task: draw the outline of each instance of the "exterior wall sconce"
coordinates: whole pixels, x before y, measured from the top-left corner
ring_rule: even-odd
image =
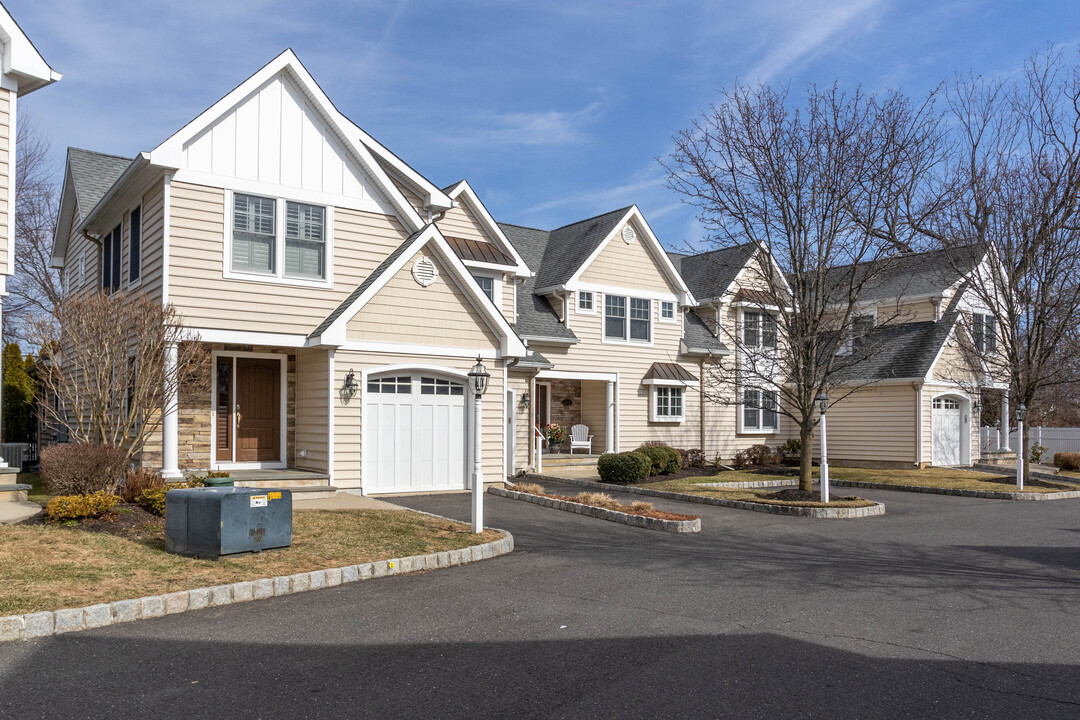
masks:
[[[527,390],[522,393],[519,402],[519,409],[524,410],[528,409],[531,402],[531,398],[530,394]]]
[[[344,380],[343,386],[340,391],[340,396],[343,403],[348,404],[354,398],[358,391],[358,384],[353,370],[351,367]]]

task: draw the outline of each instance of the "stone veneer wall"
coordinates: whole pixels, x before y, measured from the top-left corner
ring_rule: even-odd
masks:
[[[577,380],[556,379],[550,381],[550,414],[551,422],[562,426],[568,437],[571,426],[581,423],[581,382]],[[563,404],[566,399],[572,402],[568,405]]]
[[[212,371],[206,382],[195,385],[183,385],[180,390],[178,414],[178,464],[182,470],[198,470],[209,469],[211,465],[211,435],[213,431],[210,381],[214,380]],[[286,452],[288,466],[293,466],[295,458],[295,445],[296,357],[294,352],[289,352],[287,364]],[[148,440],[141,456],[141,465],[161,468],[161,433],[157,432]],[[277,348],[262,346],[213,344],[208,346],[208,351],[231,352],[255,352],[281,354],[288,351]]]

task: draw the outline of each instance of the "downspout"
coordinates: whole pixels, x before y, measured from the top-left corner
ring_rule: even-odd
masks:
[[[934,308],[934,322],[938,322],[941,318],[941,303],[943,298],[939,297],[931,297],[929,300]]]
[[[919,381],[910,383],[915,391],[916,401],[916,429],[915,466],[921,470],[924,462],[923,455],[923,383]]]
[[[534,409],[536,400],[535,397],[535,384],[536,378],[540,372],[540,368],[536,368],[528,379],[527,391],[530,397],[528,421],[528,452],[527,456],[528,464],[527,471],[535,470],[537,464],[535,456],[536,440],[535,436]],[[520,363],[520,358],[515,358],[507,366],[507,370]],[[515,414],[517,409],[513,408]]]
[[[705,414],[705,384],[704,373],[705,361],[702,357],[699,361],[699,436],[700,434],[699,446],[702,452],[705,452],[706,429]]]

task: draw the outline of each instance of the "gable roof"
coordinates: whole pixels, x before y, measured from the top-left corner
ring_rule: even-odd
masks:
[[[150,162],[160,167],[179,168],[184,166],[183,152],[186,145],[238,105],[259,87],[280,74],[287,75],[311,106],[329,132],[390,203],[402,224],[410,231],[421,230],[426,224],[388,175],[382,164],[376,160],[367,144],[361,141],[362,131],[336,108],[290,48],[280,54],[151,151],[149,155]]]
[[[576,343],[580,341],[573,332],[562,323],[554,309],[545,298],[535,294],[537,275],[526,278],[518,290],[516,306],[517,319],[513,326],[518,335],[526,339],[546,339],[562,343]],[[550,233],[546,231],[504,223],[499,223],[500,228],[529,266],[533,268],[540,268],[547,249]]]
[[[481,314],[489,326],[500,339],[502,356],[525,357],[527,350],[503,315],[472,280],[471,276],[434,224],[429,223],[411,235],[392,252],[365,278],[363,282],[332,311],[307,338],[307,345],[327,345],[340,346],[346,342],[346,325],[418,251],[425,247],[432,247],[459,287]]]
[[[741,271],[755,255],[757,249],[754,243],[750,242],[740,245],[727,247],[692,255],[668,253],[673,263],[694,296],[700,301],[705,299],[722,297],[728,290]]]
[[[868,280],[861,294],[860,300],[878,300],[910,298],[938,295],[961,282],[984,258],[987,251],[985,246],[974,244],[895,256],[882,263],[875,263],[878,275]],[[825,281],[829,287],[845,283],[851,272],[866,272],[871,263],[837,266],[830,269]]]
[[[533,273],[512,243],[506,236],[498,223],[496,222],[469,183],[464,179],[444,189],[449,198],[456,203],[462,203],[468,206],[474,217],[493,238],[496,244],[502,245],[501,249],[512,258],[513,262],[508,264],[516,265],[516,274],[520,276],[526,276]]]
[[[133,163],[133,159],[76,148],[69,147],[67,151],[64,183],[61,193],[59,215],[53,238],[52,264],[57,267],[63,260],[68,240],[75,225],[88,216],[115,183]]]
[[[0,40],[3,44],[3,60],[4,74],[17,82],[17,95],[21,97],[40,88],[60,80],[63,76],[51,68],[5,7],[0,3]]]
[[[545,250],[541,262],[530,265],[535,269],[538,288],[547,288],[564,284],[572,278],[600,245],[618,226],[633,207],[629,206],[567,225],[545,233],[546,237]]]

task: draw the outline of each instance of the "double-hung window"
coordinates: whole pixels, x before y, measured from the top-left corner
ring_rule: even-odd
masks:
[[[972,335],[976,351],[980,353],[991,353],[995,351],[997,347],[996,319],[993,315],[987,314],[973,313],[972,318]]]
[[[752,431],[771,432],[778,429],[778,405],[776,392],[749,388],[743,391],[743,431]]]
[[[654,388],[654,419],[658,421],[675,421],[684,419],[683,401],[684,397],[684,387],[673,387],[659,386]]]
[[[129,284],[137,283],[141,277],[141,206],[130,211],[129,220],[130,252],[129,255]]]
[[[647,299],[605,294],[604,338],[611,339],[638,342],[651,342],[651,301]]]
[[[102,289],[106,291],[114,291],[119,290],[121,283],[121,259],[122,225],[118,225],[112,231],[104,236],[102,243]]]
[[[272,274],[276,272],[275,259],[276,231],[276,201],[272,199],[235,193],[233,208],[232,269],[236,271]]]
[[[606,294],[604,298],[605,303],[604,334],[606,338],[621,339],[626,339],[626,297]]]
[[[232,226],[230,268],[232,272],[303,281],[323,281],[328,277],[329,251],[328,207],[239,193],[234,193],[232,204]]]
[[[743,338],[744,346],[748,348],[761,348],[772,349],[776,347],[777,341],[777,328],[775,318],[769,313],[754,311],[743,313]]]
[[[325,277],[325,207],[293,202],[286,202],[285,243],[285,277],[313,278],[320,279]]]

